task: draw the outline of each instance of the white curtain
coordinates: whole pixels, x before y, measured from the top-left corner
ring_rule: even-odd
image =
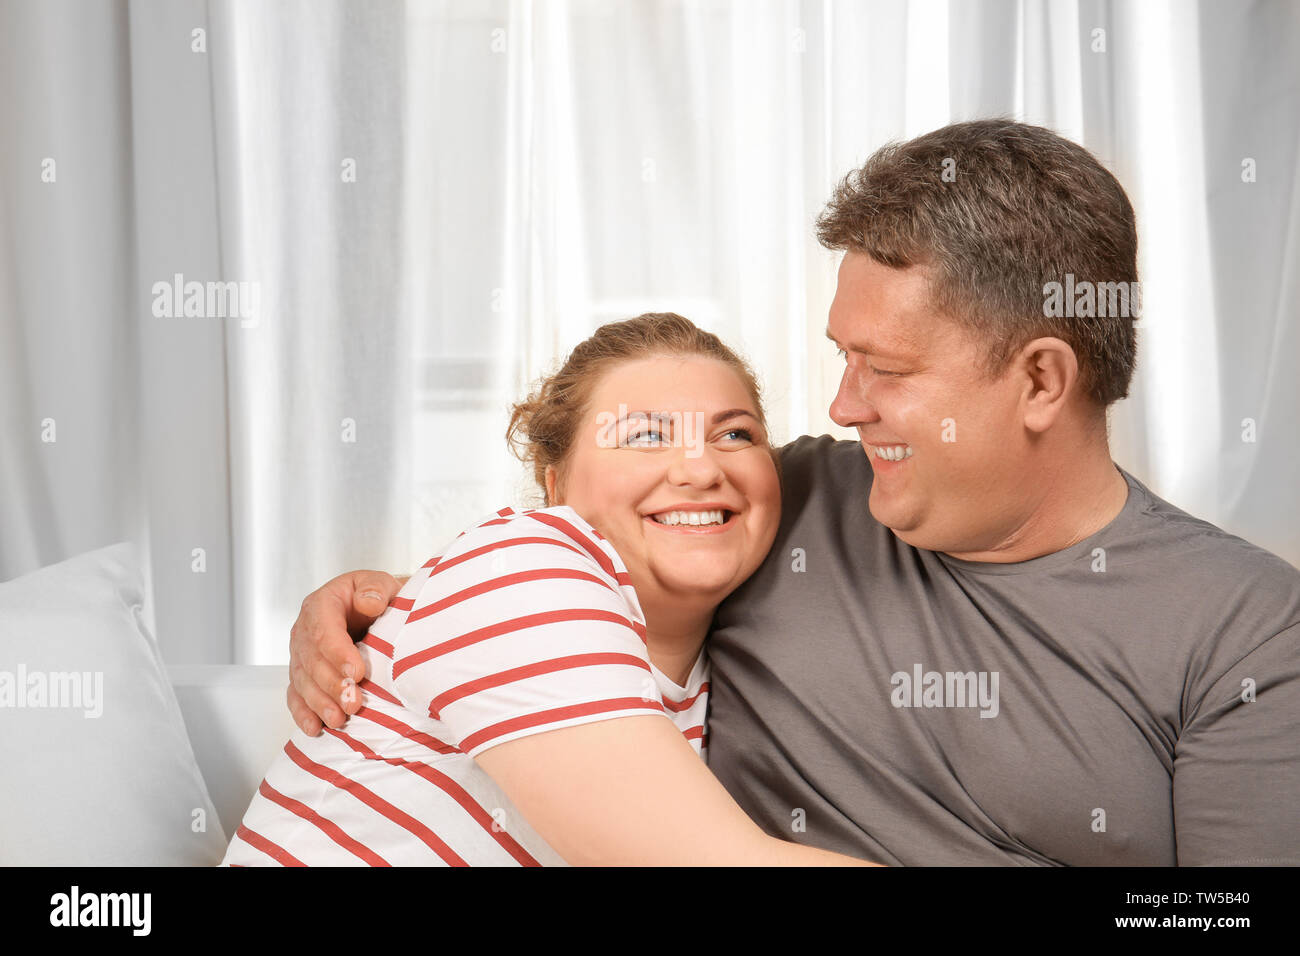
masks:
[[[284,661],[287,631],[303,595],[336,572],[359,566],[409,571],[474,519],[531,491],[502,441],[508,403],[599,323],[649,310],[678,310],[740,347],[760,371],[778,438],[836,430],[826,415],[840,366],[822,336],[837,261],[814,243],[811,224],[836,179],[882,145],[956,120],[1002,114],[1050,126],[1092,148],[1123,181],[1138,208],[1144,293],[1140,365],[1132,395],[1111,416],[1115,457],[1168,499],[1299,564],[1300,384],[1299,196],[1300,7],[1274,3],[785,0],[622,2],[598,0],[396,2],[137,0],[96,5],[11,1],[0,7],[0,300],[4,313],[1,577],[122,537],[140,537],[150,555],[156,625],[171,661]],[[180,274],[187,281],[233,283],[257,301],[248,316],[157,317],[155,288]],[[41,181],[43,158],[58,159],[57,183]],[[57,419],[58,442],[41,441],[43,419]]]

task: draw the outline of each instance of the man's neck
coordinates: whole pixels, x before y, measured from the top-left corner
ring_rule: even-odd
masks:
[[[1078,456],[1056,459],[1062,464],[1040,471],[1026,487],[1043,489],[1034,506],[996,546],[986,550],[965,552],[944,551],[950,556],[962,560],[991,563],[1015,563],[1055,553],[1066,549],[1098,532],[1117,517],[1126,503],[1129,491],[1127,481],[1111,459],[1104,440],[1095,452],[1081,460]]]

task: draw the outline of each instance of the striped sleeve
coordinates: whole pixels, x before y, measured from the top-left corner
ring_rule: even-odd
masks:
[[[622,589],[627,574],[612,562],[609,548],[568,509],[552,509],[465,532],[429,572],[394,640],[392,679],[405,705],[443,723],[459,750],[473,756],[502,742],[559,728],[630,715],[665,714],[646,650],[644,626]]]

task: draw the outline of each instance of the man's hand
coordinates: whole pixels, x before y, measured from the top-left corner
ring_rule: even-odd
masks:
[[[365,677],[363,660],[353,641],[363,638],[369,626],[385,609],[408,578],[398,579],[385,572],[360,570],[340,575],[307,596],[291,630],[290,653],[290,685],[287,691],[287,704],[296,723],[307,735],[316,736],[322,732],[322,721],[334,728],[342,728],[348,716],[360,708],[360,697],[354,684]]]

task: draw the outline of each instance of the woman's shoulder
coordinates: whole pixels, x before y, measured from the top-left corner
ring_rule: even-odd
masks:
[[[437,557],[431,560],[421,569],[428,577],[436,568],[445,572],[460,564],[472,563],[499,572],[522,570],[538,565],[590,566],[621,586],[630,584],[626,566],[611,543],[570,506],[556,506],[542,509],[505,507],[487,516],[464,531]]]
[[[610,543],[571,507],[535,509],[503,508],[463,531],[439,556],[429,561],[413,575],[390,606],[392,620],[381,619],[372,630],[395,646],[393,678],[410,666],[408,658],[424,660],[431,642],[465,642],[468,634],[478,635],[468,646],[495,635],[553,626],[560,628],[557,646],[567,646],[578,632],[564,623],[573,621],[602,622],[632,634],[644,645],[646,624],[629,573]]]

